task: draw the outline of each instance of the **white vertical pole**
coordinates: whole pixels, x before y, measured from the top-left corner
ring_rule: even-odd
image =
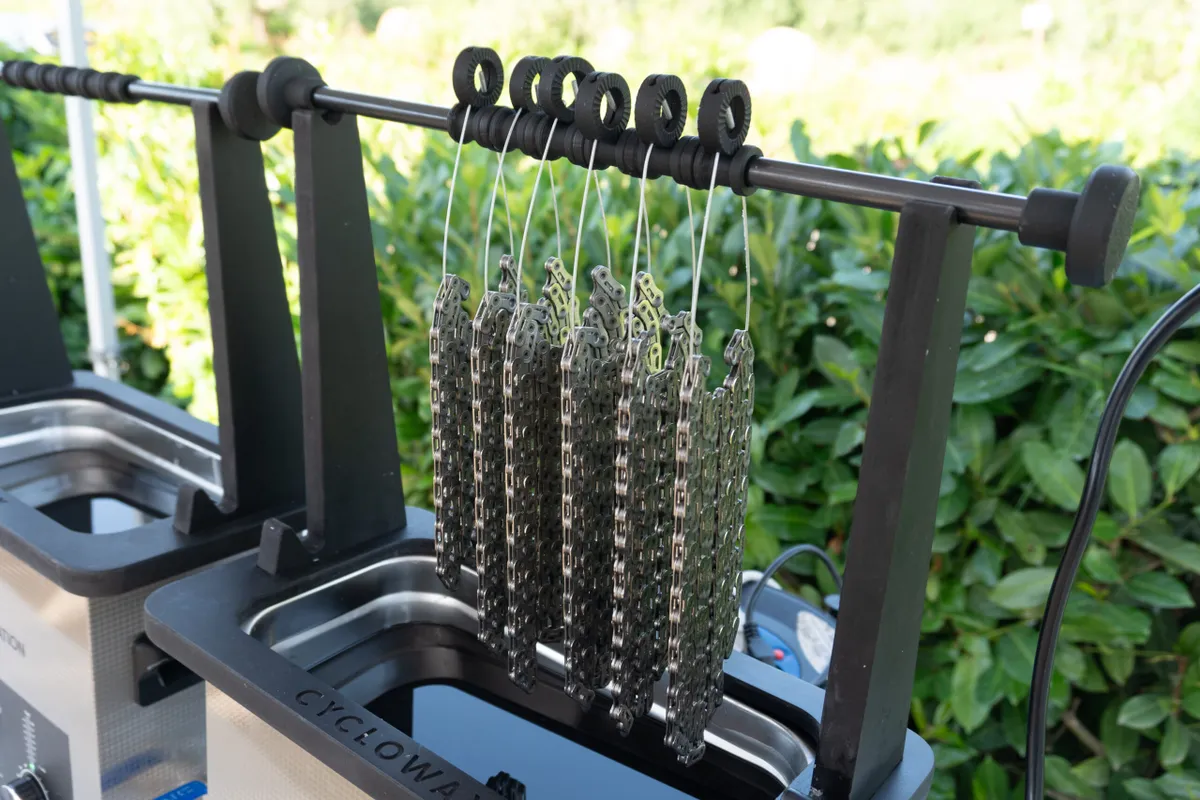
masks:
[[[66,97],[66,110],[69,144],[76,204],[79,239],[89,336],[89,353],[95,373],[115,380],[119,379],[119,355],[110,262],[106,248],[104,223],[100,207],[95,136],[90,101],[80,97]],[[81,0],[61,0],[59,20],[59,46],[63,66],[88,67]]]

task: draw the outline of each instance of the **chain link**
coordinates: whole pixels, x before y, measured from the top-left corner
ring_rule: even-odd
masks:
[[[506,632],[510,678],[525,691],[532,691],[536,677],[536,646],[539,641],[555,641],[562,636],[561,500],[562,484],[560,453],[560,363],[569,321],[571,289],[570,277],[559,258],[547,260],[543,296],[537,304],[518,303],[506,336],[503,375],[504,412],[507,573],[508,602]]]
[[[470,293],[470,285],[458,275],[449,274],[444,277],[436,295],[430,335],[432,438],[433,444],[436,572],[449,588],[457,587],[463,562],[470,563],[474,555],[471,551],[473,527],[471,516],[474,487],[471,447],[471,389],[469,356],[471,333],[471,320],[465,305]]]
[[[478,580],[477,608],[480,641],[497,654],[504,649],[504,629],[507,613],[507,548],[505,526],[505,484],[504,403],[503,387],[505,334],[509,327],[516,304],[516,263],[512,256],[503,255],[499,264],[501,277],[498,292],[486,292],[473,322],[471,357],[474,487],[474,526]]]
[[[612,548],[614,497],[615,418],[618,388],[618,355],[624,340],[625,292],[606,266],[592,270],[593,288],[582,324],[572,330],[561,361],[562,387],[562,471],[564,482],[562,513],[563,532],[562,568],[564,579],[564,691],[586,708],[590,706],[596,689],[605,686],[611,678]]]

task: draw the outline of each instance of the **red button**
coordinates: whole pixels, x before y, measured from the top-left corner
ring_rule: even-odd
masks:
[[[773,654],[775,661],[781,661],[785,659],[785,652],[781,649],[777,648],[773,650]]]

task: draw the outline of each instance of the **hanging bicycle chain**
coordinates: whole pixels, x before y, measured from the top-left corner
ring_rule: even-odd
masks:
[[[444,277],[436,295],[433,322],[430,330],[431,396],[434,482],[436,572],[449,588],[457,586],[462,564],[473,560],[471,549],[474,482],[472,473],[471,434],[471,390],[469,355],[471,332],[471,319],[464,304],[469,297],[470,285],[458,275],[449,274]]]
[[[672,340],[665,365],[660,371],[649,372],[653,343],[640,343],[632,355],[626,354],[618,422],[617,491],[618,496],[616,537],[613,570],[614,599],[613,628],[613,703],[611,715],[621,733],[628,734],[636,718],[648,713],[654,701],[654,686],[665,667],[667,631],[667,599],[671,583],[666,544],[675,525],[671,504],[676,464],[674,445],[679,413],[679,386],[686,354],[686,322],[690,317],[688,311],[660,319],[662,329]],[[629,459],[623,482],[622,455]]]
[[[507,615],[506,634],[510,678],[525,691],[532,691],[535,682],[537,641],[554,641],[562,637],[562,549],[560,431],[560,361],[569,323],[571,288],[570,276],[559,259],[551,258],[546,264],[547,274],[542,297],[537,304],[517,303],[506,337],[503,370],[507,570]]]
[[[681,384],[674,494],[674,529],[671,542],[671,582],[669,608],[667,734],[664,741],[675,750],[680,761],[690,765],[702,756],[705,748],[703,734],[711,711],[710,636],[712,629],[713,560],[715,537],[715,432],[713,428],[713,398],[704,388],[711,365],[707,357],[693,354],[685,363]]]
[[[720,422],[721,468],[718,487],[718,527],[721,537],[719,562],[727,567],[718,573],[718,596],[723,605],[718,614],[719,626],[716,637],[719,658],[723,660],[732,654],[737,634],[741,589],[740,571],[744,550],[752,419],[754,399],[754,348],[747,330],[735,330],[723,356],[730,370],[723,385],[725,412]]]
[[[478,578],[477,609],[480,641],[496,653],[504,650],[504,630],[507,612],[507,547],[505,527],[505,466],[503,381],[505,337],[517,302],[516,294],[515,259],[505,254],[499,262],[500,275],[499,292],[486,292],[473,322],[471,354],[472,414],[473,429],[474,529]]]
[[[613,476],[615,450],[618,354],[624,340],[625,292],[607,267],[592,270],[593,288],[582,324],[571,331],[561,362],[562,386],[561,400],[563,501],[562,505],[563,547],[562,552],[565,692],[586,708],[590,706],[596,689],[607,685],[611,675]]]

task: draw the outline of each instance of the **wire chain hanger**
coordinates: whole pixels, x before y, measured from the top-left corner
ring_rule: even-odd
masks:
[[[721,669],[736,626],[753,385],[748,331],[736,331],[726,354],[731,374],[715,392],[705,391],[708,359],[699,354],[695,315],[717,173],[742,145],[749,126],[749,97],[740,81],[713,81],[700,103],[700,140],[677,147],[686,120],[687,96],[679,79],[659,74],[643,81],[635,103],[620,75],[597,72],[582,58],[521,59],[510,87],[514,109],[506,119],[471,103],[462,111],[452,188],[465,139],[505,125],[489,212],[485,260],[504,157],[514,137],[526,153],[534,140],[540,153],[511,282],[512,261],[501,258],[501,292],[486,292],[470,336],[469,380],[463,382],[466,283],[447,273],[440,288],[431,337],[431,396],[435,411],[435,495],[439,575],[450,584],[473,554],[479,577],[480,638],[489,648],[507,655],[509,676],[522,689],[533,690],[538,643],[563,640],[565,693],[587,707],[598,689],[613,683],[612,717],[623,733],[651,706],[654,681],[670,665],[666,742],[688,763],[703,753],[703,730],[720,699]],[[592,297],[581,315],[575,289],[582,257],[582,232],[598,146],[620,144],[624,159],[636,158],[641,176],[629,289],[612,280],[611,264],[592,269]],[[652,246],[645,183],[678,161],[694,176],[711,163],[700,245],[696,247],[690,194],[686,194],[693,269],[692,311],[669,317],[650,272]],[[560,125],[568,126],[576,164],[587,163],[573,265],[568,275],[557,254],[546,262],[546,282],[537,303],[522,302],[520,291],[539,183]],[[472,78],[491,58],[477,49],[456,64],[456,88],[499,97],[497,86]],[[564,102],[563,87],[575,80],[576,102]],[[636,270],[645,233],[647,269]],[[663,365],[661,330],[672,340]],[[751,286],[747,235],[747,323]],[[503,521],[497,513],[503,476]],[[464,523],[468,504],[474,511],[470,528]],[[555,206],[556,244],[562,225]],[[469,482],[463,466],[470,460],[474,468]],[[636,133],[625,131],[632,111]]]

